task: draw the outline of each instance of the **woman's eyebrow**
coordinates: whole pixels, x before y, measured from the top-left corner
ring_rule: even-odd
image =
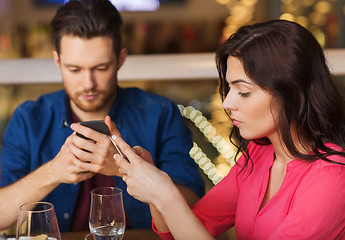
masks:
[[[239,83],[243,83],[247,84],[252,85],[252,83],[242,79],[236,79],[238,80],[234,80],[229,83],[232,85]]]

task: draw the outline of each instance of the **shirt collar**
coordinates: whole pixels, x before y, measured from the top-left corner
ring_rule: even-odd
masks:
[[[124,89],[117,86],[117,94],[113,104],[109,112],[109,115],[111,118],[115,123],[117,128],[120,129],[121,129],[122,124],[121,123],[121,117],[118,113],[120,108],[121,108],[122,104],[123,101],[125,96],[124,91]]]
[[[61,110],[60,123],[61,123],[60,127],[62,128],[64,127],[68,127],[73,123],[71,114],[72,112],[70,105],[69,99],[65,91],[63,91],[63,104],[60,104]],[[121,123],[120,118],[117,113],[121,105],[122,100],[124,97],[124,90],[121,88],[117,86],[117,94],[113,104],[109,112],[109,115],[119,129],[120,129],[122,124]]]
[[[69,99],[65,91],[63,89],[61,98],[62,100],[61,104],[59,104],[60,110],[61,115],[59,116],[60,120],[58,121],[62,124],[60,126],[61,128],[68,127],[71,125],[72,121],[71,110],[70,106]]]

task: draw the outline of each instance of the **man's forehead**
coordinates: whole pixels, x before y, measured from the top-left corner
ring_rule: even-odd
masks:
[[[65,61],[70,63],[77,62],[83,63],[83,65],[97,65],[103,62],[107,62],[111,61],[116,58],[113,48],[112,42],[111,38],[107,37],[95,37],[90,39],[86,39],[78,37],[72,36],[64,36],[61,40],[60,60]]]

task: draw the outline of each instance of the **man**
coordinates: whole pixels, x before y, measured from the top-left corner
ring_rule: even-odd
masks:
[[[7,127],[2,140],[1,162],[0,198],[3,202],[0,206],[1,219],[7,218],[7,222],[15,222],[19,206],[24,203],[43,200],[54,204],[61,231],[76,231],[88,229],[88,217],[90,202],[90,189],[102,186],[115,186],[122,189],[128,227],[135,228],[151,228],[151,218],[148,206],[136,200],[129,195],[113,158],[116,151],[107,136],[80,125],[73,125],[73,129],[94,140],[86,140],[76,135],[70,127],[73,122],[104,119],[112,132],[117,127],[125,141],[132,146],[139,145],[150,151],[154,164],[169,174],[191,205],[203,194],[204,186],[195,164],[188,154],[191,146],[191,134],[184,124],[176,105],[167,99],[135,88],[124,89],[117,87],[117,73],[126,60],[127,50],[121,47],[120,27],[122,22],[120,15],[114,6],[106,0],[83,0],[69,2],[59,8],[51,23],[52,33],[56,48],[53,54],[54,60],[62,75],[64,90],[44,95],[34,102],[28,101],[20,105],[15,111]],[[9,226],[0,219],[0,228]]]

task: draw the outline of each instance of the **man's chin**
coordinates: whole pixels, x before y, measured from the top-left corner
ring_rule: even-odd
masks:
[[[81,110],[85,112],[94,112],[98,111],[102,109],[101,107],[81,107],[83,108],[78,108]]]
[[[103,105],[99,104],[84,104],[76,103],[75,101],[75,105],[81,110],[85,112],[94,112],[102,109]]]

